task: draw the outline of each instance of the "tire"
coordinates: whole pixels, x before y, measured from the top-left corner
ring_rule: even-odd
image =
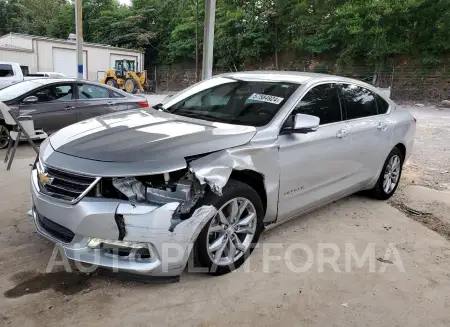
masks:
[[[125,90],[127,93],[131,93],[133,94],[137,93],[138,88],[137,84],[135,80],[131,78],[130,78],[126,80],[124,86]]]
[[[118,88],[118,84],[117,81],[111,78],[107,80],[105,84],[111,87]]]
[[[219,196],[210,191],[197,204],[197,206],[208,205],[212,205],[223,212],[232,214],[231,208],[237,200],[238,209],[247,199],[248,203],[246,209],[243,211],[237,221],[242,223],[253,214],[255,215],[250,225],[245,225],[229,224],[229,226],[224,228],[220,226],[220,212],[206,224],[200,233],[196,241],[194,249],[197,261],[202,267],[207,267],[210,274],[215,275],[220,275],[228,273],[240,267],[250,255],[258,241],[263,228],[264,209],[260,198],[256,191],[246,184],[236,180],[230,179],[227,184],[223,189],[223,195]],[[234,246],[236,255],[231,261],[231,245]],[[220,245],[217,251],[208,251],[218,242]],[[220,254],[226,258],[219,256],[218,263],[214,261],[212,257]],[[246,234],[251,230],[254,234]],[[220,230],[216,232],[210,230],[213,229]],[[223,242],[219,241],[223,235]]]
[[[0,124],[0,149],[4,149],[8,147],[9,142],[10,138],[9,135],[9,130],[7,126],[1,123]]]
[[[401,175],[403,166],[404,158],[402,152],[396,147],[391,150],[384,164],[382,169],[378,180],[374,188],[368,191],[368,195],[373,198],[380,200],[385,200],[391,197],[395,192],[401,179]],[[393,162],[397,162],[398,168],[396,175],[391,169]],[[388,178],[391,182],[391,185],[387,180]],[[395,180],[395,184],[392,184],[394,180]],[[389,183],[390,187],[386,187]]]

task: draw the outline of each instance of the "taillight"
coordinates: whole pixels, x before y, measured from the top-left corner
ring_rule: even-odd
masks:
[[[137,104],[142,108],[150,107],[149,106],[149,105],[147,101],[143,101],[145,102],[138,102]]]

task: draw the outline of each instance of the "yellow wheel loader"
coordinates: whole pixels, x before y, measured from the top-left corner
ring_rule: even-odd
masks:
[[[128,60],[125,59],[121,60],[115,60],[115,68],[105,71],[104,77],[100,82],[109,86],[121,89],[129,93],[135,93],[138,91],[144,92],[147,88],[147,77],[145,71],[140,72],[136,72],[136,66],[134,60]]]

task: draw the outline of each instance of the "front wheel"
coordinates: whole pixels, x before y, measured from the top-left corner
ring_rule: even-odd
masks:
[[[111,78],[107,80],[106,85],[107,85],[114,88],[118,88],[118,84],[117,81],[112,78]]]
[[[9,131],[7,127],[5,125],[1,124],[0,125],[0,149],[2,149],[7,148],[9,143],[10,137]]]
[[[260,197],[255,190],[246,184],[236,180],[230,180],[223,189],[223,195],[219,196],[211,192],[202,199],[200,205],[212,205],[218,209],[217,215],[207,223],[200,233],[195,245],[196,252],[200,264],[208,268],[210,274],[219,275],[224,274],[236,269],[242,265],[251,253],[257,243],[262,230],[264,211]]]
[[[381,200],[385,200],[391,197],[397,189],[401,176],[404,158],[402,152],[396,147],[391,150],[384,164],[378,180],[374,188],[369,191],[369,195],[374,198]]]

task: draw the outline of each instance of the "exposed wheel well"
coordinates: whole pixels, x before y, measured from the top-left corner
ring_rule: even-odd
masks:
[[[245,183],[251,187],[257,192],[261,199],[264,209],[264,213],[266,212],[267,204],[267,196],[264,184],[264,176],[259,173],[254,171],[248,170],[233,170],[230,177],[241,182]]]
[[[400,143],[398,143],[395,147],[399,149],[401,152],[403,156],[403,159],[405,159],[406,153],[406,148],[404,144]]]
[[[6,126],[5,127],[9,130],[11,130],[11,126],[7,125],[6,124],[4,119],[2,118],[0,118],[0,125]]]

